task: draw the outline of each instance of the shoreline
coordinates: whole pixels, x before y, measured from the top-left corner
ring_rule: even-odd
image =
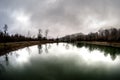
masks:
[[[23,48],[30,46],[41,44],[51,43],[55,43],[55,41],[25,41],[21,42],[12,42],[6,43],[5,47],[4,48],[4,43],[0,43],[0,56],[10,52],[13,51]]]
[[[120,43],[118,42],[81,41],[80,43],[93,44],[93,45],[108,46],[108,47],[117,47],[120,48]],[[78,43],[79,43],[79,42]]]
[[[0,56],[10,52],[13,51],[23,48],[31,46],[40,44],[40,45],[48,43],[56,43],[56,41],[24,41],[22,42],[14,42],[6,43],[6,45],[4,48],[4,43],[0,43]],[[116,47],[120,48],[120,43],[118,42],[106,42],[92,41],[78,41],[75,43],[81,43],[90,44],[104,46],[112,47]]]

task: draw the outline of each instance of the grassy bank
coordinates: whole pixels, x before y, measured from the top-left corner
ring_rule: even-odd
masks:
[[[0,43],[0,55],[2,55],[11,51],[13,51],[21,48],[28,47],[28,46],[37,45],[37,44],[53,43],[53,41],[24,41],[24,42],[11,42],[11,43],[7,43],[4,45],[4,43]],[[5,46],[5,47],[4,47]]]
[[[82,41],[82,43],[92,44],[96,45],[107,46],[116,47],[120,47],[120,43],[116,42],[105,42],[93,41]]]

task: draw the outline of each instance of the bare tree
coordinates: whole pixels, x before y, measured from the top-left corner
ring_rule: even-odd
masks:
[[[41,40],[42,38],[42,30],[40,28],[38,31],[38,39]]]
[[[4,33],[6,36],[8,28],[7,24],[6,23],[3,28],[4,29]]]
[[[30,31],[28,31],[27,37],[31,38],[29,37],[32,37],[30,35]]]
[[[7,33],[8,27],[6,23],[3,28],[4,32],[3,41],[4,39],[4,49],[6,49],[7,37]]]
[[[45,30],[45,36],[47,40],[49,30],[47,30],[49,29]]]

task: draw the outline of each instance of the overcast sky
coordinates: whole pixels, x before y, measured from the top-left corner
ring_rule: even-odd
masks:
[[[14,33],[18,33],[22,34],[27,35],[29,30],[32,36],[37,34],[38,33],[38,29],[42,29],[44,34],[44,30],[49,29],[49,36],[55,37],[60,36],[58,37],[63,36],[68,34],[77,33],[81,32],[86,34],[90,32],[95,32],[99,30],[100,29],[115,27],[120,28],[120,0],[0,0],[0,27],[1,27],[5,24],[7,24],[9,28],[9,33],[13,34]]]

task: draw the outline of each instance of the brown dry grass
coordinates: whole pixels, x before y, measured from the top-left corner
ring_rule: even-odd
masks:
[[[41,44],[49,43],[53,43],[53,41],[26,41],[22,42],[16,42],[6,43],[4,48],[4,43],[0,43],[0,55],[2,55],[11,51],[12,51],[22,48],[34,45]]]
[[[84,41],[81,43],[85,43],[98,45],[107,46],[116,47],[120,47],[120,43],[118,42],[105,42],[93,41]]]

